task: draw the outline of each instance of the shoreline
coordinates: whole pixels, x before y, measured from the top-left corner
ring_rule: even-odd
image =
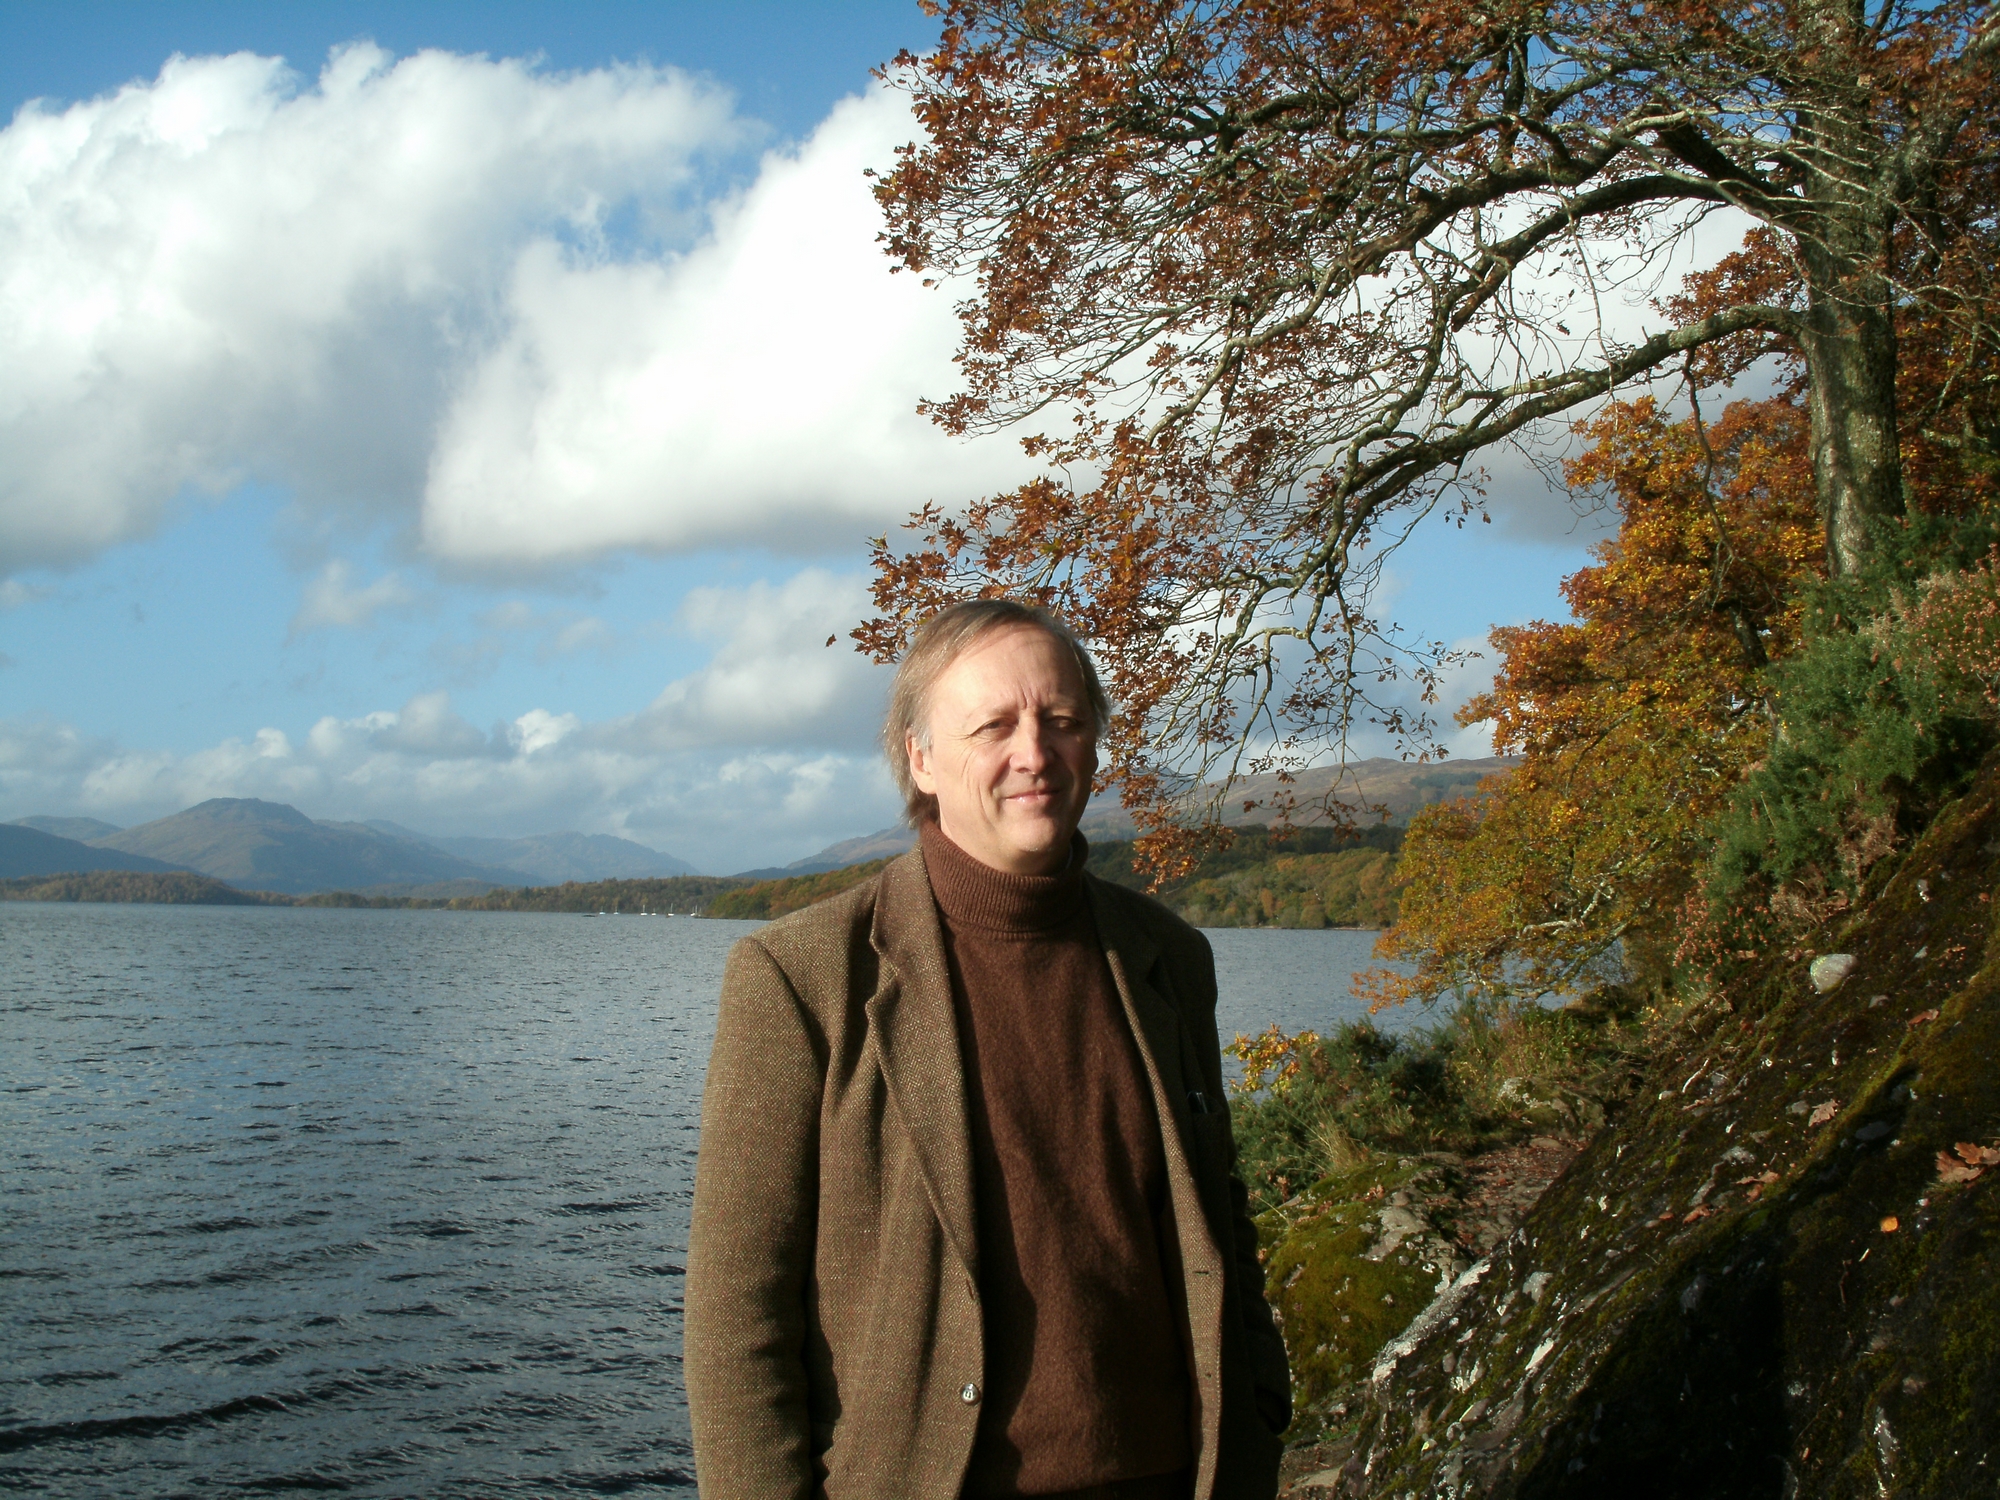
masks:
[[[68,875],[44,877],[19,877],[0,881],[0,903],[63,906],[187,906],[311,910],[354,910],[528,913],[593,917],[643,917],[680,919],[769,921],[773,917],[742,917],[704,911],[625,910],[616,908],[544,907],[515,904],[483,904],[479,898],[441,898],[388,896],[342,891],[295,894],[236,888],[221,882],[228,895],[47,894],[41,890],[21,891],[11,887],[55,885],[78,878]],[[1379,933],[1388,929],[1379,925],[1332,923],[1314,927],[1288,926],[1273,923],[1241,924],[1190,923],[1203,931]]]
[[[514,886],[386,883],[370,888],[286,892],[251,889],[192,871],[97,871],[46,873],[0,878],[0,901],[82,904],[244,906],[391,910],[536,911],[591,915],[691,916],[767,920],[804,908],[873,878],[890,860],[878,859],[827,871],[780,877],[676,875]],[[1395,877],[1396,852],[1381,840],[1328,850],[1272,851],[1263,840],[1220,852],[1189,877],[1151,893],[1193,926],[1206,929],[1380,932],[1394,924],[1400,887]],[[1093,847],[1088,868],[1101,879],[1144,892],[1150,882],[1134,869],[1133,845],[1110,843]]]

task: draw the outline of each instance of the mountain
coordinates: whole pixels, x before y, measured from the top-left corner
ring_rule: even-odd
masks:
[[[915,845],[916,837],[914,830],[905,825],[897,825],[874,833],[837,842],[814,855],[782,867],[771,867],[743,872],[741,878],[761,880],[797,877],[823,873],[904,853]]]
[[[1509,772],[1520,763],[1517,757],[1487,757],[1427,763],[1375,758],[1351,763],[1344,768],[1319,768],[1298,772],[1289,788],[1282,788],[1275,773],[1247,778],[1231,790],[1222,821],[1232,826],[1270,825],[1276,817],[1266,806],[1244,813],[1241,804],[1247,800],[1265,801],[1288,789],[1303,805],[1327,794],[1338,783],[1341,800],[1353,807],[1372,805],[1386,809],[1389,824],[1400,827],[1425,806],[1469,796],[1484,778]],[[1304,814],[1294,821],[1304,827],[1320,820]],[[1360,822],[1373,821],[1356,813]]]
[[[0,825],[0,879],[111,870],[161,873],[179,870],[180,866],[133,853],[98,848],[36,828],[26,821]],[[59,823],[73,820],[48,819]]]
[[[17,825],[32,828],[64,839],[86,842],[120,832],[120,826],[89,817],[62,817],[38,815],[15,820]]]
[[[1378,757],[1349,764],[1344,770],[1343,799],[1351,804],[1369,804],[1387,809],[1390,826],[1402,826],[1422,807],[1470,795],[1482,779],[1509,771],[1519,762],[1513,757],[1491,757],[1421,764]],[[741,872],[748,879],[769,879],[822,873],[899,854],[915,846],[915,831],[900,825],[837,843],[788,866]],[[1093,798],[1080,821],[1080,829],[1093,844],[1135,839],[1140,831],[1113,792]],[[1281,789],[1276,775],[1250,777],[1232,789],[1222,822],[1235,827],[1269,826],[1276,818],[1267,807],[1242,812],[1243,801],[1271,799]],[[1332,767],[1298,772],[1289,790],[1304,804],[1325,795],[1341,772]],[[1315,818],[1305,815],[1295,820],[1300,826],[1311,826]]]
[[[298,894],[329,890],[363,891],[388,886],[409,888],[454,883],[460,890],[520,883],[517,871],[477,864],[430,845],[358,825],[320,824],[289,806],[255,799],[216,798],[165,818],[93,841],[93,846],[161,860],[243,887]]]
[[[418,836],[430,845],[480,865],[511,870],[540,884],[557,884],[568,881],[593,882],[602,880],[657,878],[696,874],[695,868],[683,861],[633,841],[613,836],[570,833],[553,833],[516,839]]]

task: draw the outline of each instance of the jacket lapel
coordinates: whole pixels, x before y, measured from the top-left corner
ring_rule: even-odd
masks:
[[[1195,1379],[1196,1496],[1210,1496],[1216,1481],[1221,1419],[1221,1358],[1225,1263],[1205,1208],[1187,1122],[1192,1109],[1221,1109],[1220,1103],[1189,1095],[1188,1084],[1200,1078],[1187,1072],[1180,1012],[1152,986],[1151,977],[1160,950],[1141,925],[1126,915],[1126,903],[1101,891],[1087,878],[1099,936],[1153,1089],[1174,1210]]]
[[[1163,1128],[1175,1128],[1186,1111],[1183,1084],[1181,1025],[1177,1010],[1153,988],[1149,980],[1159,949],[1142,928],[1128,919],[1115,901],[1104,899],[1091,888],[1091,903],[1099,937],[1147,1067],[1165,1097],[1160,1099]]]
[[[881,960],[881,980],[865,1008],[890,1100],[913,1145],[935,1211],[952,1246],[970,1276],[978,1274],[968,1118],[948,965],[942,934],[919,849],[893,862],[884,871],[870,940]]]

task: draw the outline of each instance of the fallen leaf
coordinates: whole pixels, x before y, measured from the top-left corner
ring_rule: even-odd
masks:
[[[1939,1012],[1935,1007],[1923,1011],[1911,1017],[1907,1024],[1913,1028],[1938,1018]]]
[[[1713,1216],[1714,1210],[1705,1205],[1701,1205],[1691,1210],[1683,1219],[1683,1223],[1692,1223],[1698,1220]]]
[[[1758,1201],[1762,1195],[1764,1188],[1763,1183],[1756,1183],[1749,1188],[1745,1196],[1745,1202],[1752,1203]]]
[[[1760,1175],[1759,1181],[1768,1186],[1779,1181],[1779,1175],[1774,1171],[1767,1171]]]
[[[1965,1163],[1949,1152],[1939,1151],[1936,1157],[1936,1165],[1939,1181],[1949,1184],[1967,1183],[1982,1175],[1983,1167]]]
[[[1954,1148],[1958,1156],[1968,1165],[1980,1167],[2000,1165],[2000,1147],[1981,1147],[1973,1143],[1960,1142]]]
[[[1893,1215],[1882,1217],[1879,1226],[1882,1233],[1896,1233],[1900,1226],[1898,1218]]]
[[[1839,1100],[1827,1100],[1814,1107],[1808,1119],[1809,1126],[1816,1127],[1833,1119],[1839,1110]]]

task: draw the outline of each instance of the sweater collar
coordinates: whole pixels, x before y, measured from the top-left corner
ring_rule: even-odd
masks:
[[[1084,907],[1083,874],[1089,846],[1080,832],[1073,835],[1068,863],[1063,870],[1051,875],[1016,875],[997,870],[969,855],[944,834],[935,820],[924,819],[918,829],[931,890],[947,925],[1013,932],[1049,931],[1074,919]]]

